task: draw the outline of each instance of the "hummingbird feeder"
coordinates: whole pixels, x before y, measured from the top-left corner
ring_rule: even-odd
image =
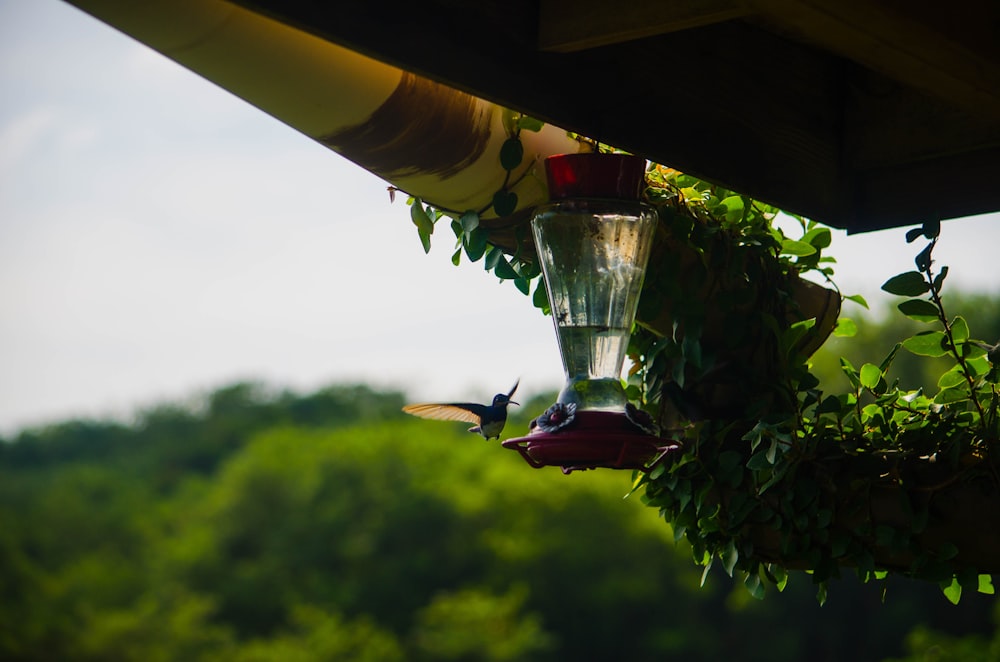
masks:
[[[560,466],[564,472],[601,467],[641,469],[673,447],[659,438],[652,418],[628,402],[620,379],[657,221],[656,209],[639,200],[644,186],[645,158],[620,154],[566,154],[548,157],[545,162],[551,202],[539,207],[530,223],[545,282],[566,378],[556,403],[533,421],[529,435],[504,441],[502,446],[518,451],[532,467]]]

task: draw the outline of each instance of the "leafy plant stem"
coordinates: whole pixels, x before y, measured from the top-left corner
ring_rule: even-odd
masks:
[[[988,419],[985,411],[978,398],[975,386],[975,379],[962,353],[955,342],[952,325],[947,316],[940,293],[940,285],[935,282],[935,275],[932,269],[931,253],[939,237],[935,236],[926,250],[927,259],[920,267],[930,287],[931,298],[937,310],[939,319],[942,325],[947,341],[948,350],[956,360],[969,387],[971,399],[979,415],[979,420],[984,422]]]

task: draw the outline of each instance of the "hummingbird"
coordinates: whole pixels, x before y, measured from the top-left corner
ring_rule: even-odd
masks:
[[[462,421],[476,424],[468,431],[480,434],[487,440],[494,438],[499,438],[507,420],[507,405],[512,404],[520,404],[510,399],[519,385],[519,379],[508,393],[499,393],[494,396],[491,406],[475,403],[441,403],[413,404],[404,406],[402,410],[406,413],[426,419]]]

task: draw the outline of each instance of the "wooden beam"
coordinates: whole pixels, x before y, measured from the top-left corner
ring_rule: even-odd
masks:
[[[712,24],[745,16],[750,10],[743,0],[677,0],[646,2],[609,2],[605,0],[541,0],[539,19],[539,47],[542,51],[568,53]]]
[[[912,87],[992,119],[1000,119],[1000,52],[997,48],[995,30],[1000,20],[1000,4],[987,0],[969,0],[960,11],[951,7],[934,6],[931,11],[921,4],[896,0],[749,0],[760,13],[759,18],[767,25],[807,43],[842,56]],[[963,29],[959,33],[948,13],[961,14]]]

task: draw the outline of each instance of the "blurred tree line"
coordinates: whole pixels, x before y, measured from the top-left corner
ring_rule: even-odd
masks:
[[[466,425],[420,421],[402,415],[403,395],[349,384],[302,395],[242,382],[216,391],[194,405],[165,405],[140,413],[133,422],[71,421],[25,431],[0,442],[0,659],[9,660],[732,660],[1000,660],[1000,608],[993,596],[969,595],[953,607],[934,585],[897,579],[882,585],[862,585],[847,568],[821,608],[808,574],[794,575],[785,591],[758,602],[715,570],[701,588],[701,570],[656,513],[629,496],[629,472],[597,471],[571,474],[529,468],[516,454],[464,432]],[[883,357],[885,338],[904,338],[894,317],[858,320],[859,336],[848,343],[855,365]],[[968,298],[950,306],[968,317],[974,336],[1000,338],[1000,300]],[[555,397],[547,394],[522,405],[506,434],[519,434]],[[829,356],[816,357],[821,373]]]

